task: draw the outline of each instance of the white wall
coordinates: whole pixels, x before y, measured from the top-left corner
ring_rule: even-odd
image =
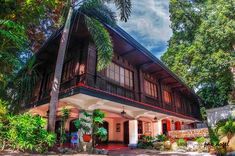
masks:
[[[228,105],[226,106],[212,109],[208,109],[207,112],[207,117],[208,125],[213,127],[214,126],[215,126],[217,122],[221,120],[226,119],[230,116],[233,116],[231,117],[235,118],[235,105]]]

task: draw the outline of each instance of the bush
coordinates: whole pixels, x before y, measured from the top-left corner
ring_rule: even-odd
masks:
[[[178,146],[186,146],[187,144],[187,142],[183,139],[179,139],[176,141]]]
[[[8,129],[8,127],[6,125],[8,124],[7,117],[8,110],[7,109],[7,102],[4,101],[0,99],[0,151],[3,150],[7,141],[6,137],[6,133]]]
[[[148,149],[152,149],[153,147],[153,143],[155,140],[155,138],[151,136],[143,136],[143,138],[139,141],[137,147],[138,145],[138,148]]]
[[[55,134],[50,133],[49,134],[45,128],[46,124],[46,120],[39,116],[35,116],[26,113],[17,115],[11,115],[8,113],[7,106],[7,102],[4,101],[0,99],[0,151],[5,149],[3,148],[8,147],[10,147],[8,148],[24,151],[26,150],[34,152],[43,152],[48,150],[48,148],[53,146],[56,140]]]
[[[9,125],[10,129],[7,133],[8,143],[9,141],[9,146],[15,149],[22,150],[22,151],[27,150],[38,152],[44,152],[48,150],[48,148],[53,146],[56,140],[55,134],[50,133],[49,134],[45,128],[46,124],[46,120],[39,116],[34,116],[30,114],[19,114],[21,115],[11,116],[9,118]]]
[[[159,135],[156,136],[156,137],[158,141],[163,142],[167,140],[168,140],[167,136],[163,134]]]
[[[194,140],[199,144],[202,144],[206,142],[206,139],[203,137],[199,137]]]

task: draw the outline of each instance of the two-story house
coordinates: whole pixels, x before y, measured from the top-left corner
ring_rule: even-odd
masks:
[[[97,53],[96,48],[84,24],[76,19],[72,29],[64,63],[58,108],[58,117],[56,125],[60,123],[60,110],[64,107],[70,109],[70,117],[66,127],[69,132],[76,131],[72,122],[79,117],[80,110],[89,110],[100,109],[105,112],[105,126],[108,131],[108,142],[121,142],[127,144],[135,145],[141,135],[146,135],[155,136],[162,133],[167,134],[167,131],[194,128],[196,122],[200,120],[199,99],[197,95],[188,87],[157,58],[118,26],[112,27],[107,25],[107,28],[112,38],[114,50],[114,56],[111,64],[105,69],[99,72],[96,70],[97,60]],[[24,107],[34,114],[38,114],[46,118],[48,117],[48,110],[51,88],[59,44],[62,32],[61,28],[51,36],[36,54],[37,62],[39,63],[38,70],[42,76],[35,88],[31,104],[25,104]]]

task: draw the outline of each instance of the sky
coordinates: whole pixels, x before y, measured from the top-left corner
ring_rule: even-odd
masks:
[[[167,47],[167,42],[170,38],[172,34],[171,27],[170,29],[169,7],[169,0],[133,0],[132,3],[132,11],[130,19],[125,23],[126,22],[118,22],[118,25],[122,28],[141,44],[150,51],[157,57],[160,58],[161,55],[166,51]]]

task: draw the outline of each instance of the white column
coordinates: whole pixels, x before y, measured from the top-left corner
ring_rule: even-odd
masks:
[[[153,121],[155,122],[152,122],[152,133],[153,131],[152,136],[154,137],[158,135],[157,132],[157,121]]]
[[[129,144],[128,146],[132,148],[135,148],[137,146],[138,140],[138,121],[136,120],[129,120]]]
[[[162,134],[162,120],[158,120],[153,124],[154,126],[154,136],[156,136]]]
[[[175,130],[175,122],[172,123],[171,121],[171,130]]]

